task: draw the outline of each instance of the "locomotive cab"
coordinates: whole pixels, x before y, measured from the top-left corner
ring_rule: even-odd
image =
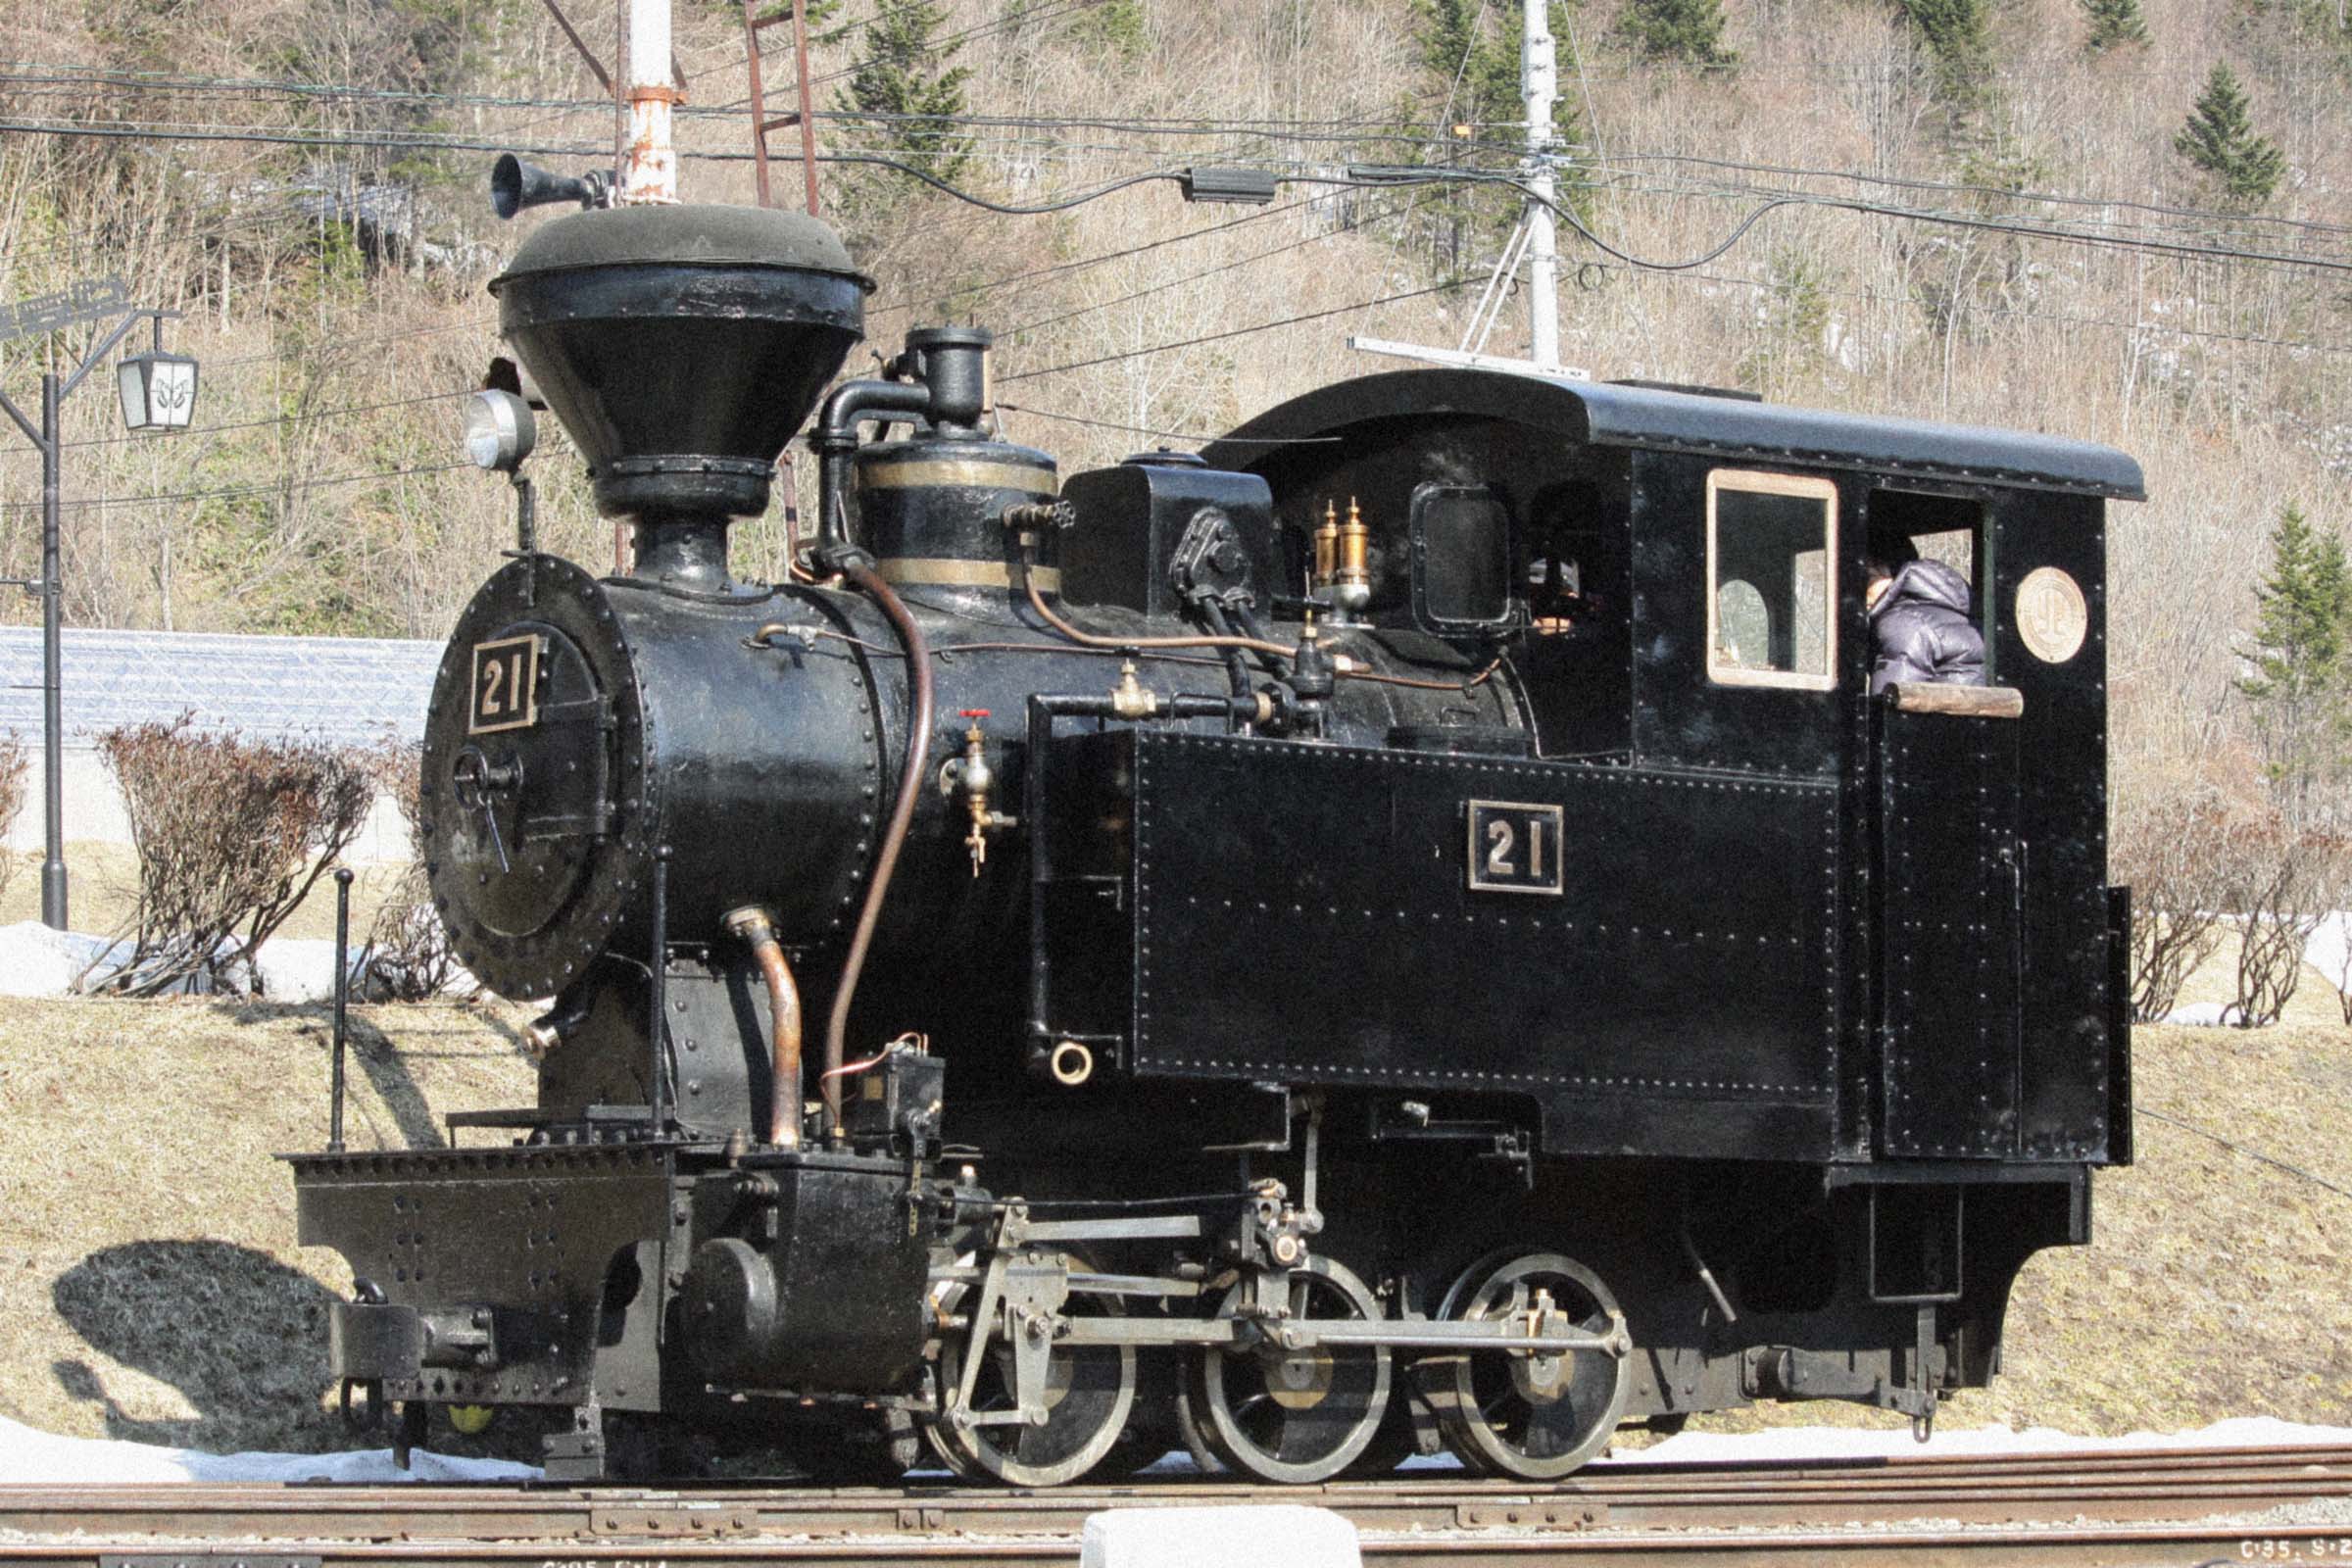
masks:
[[[1840,1396],[1932,1410],[1934,1341],[1948,1348],[1947,1387],[1989,1374],[2010,1279],[2034,1248],[2087,1240],[2089,1167],[2131,1157],[2125,893],[2105,884],[2104,502],[2142,494],[2132,460],[2084,443],[1795,410],[1683,390],[1435,370],[1378,376],[1313,393],[1252,421],[1206,455],[1265,475],[1295,531],[1332,495],[1377,495],[1388,549],[1417,552],[1410,498],[1436,485],[1479,494],[1509,520],[1495,574],[1523,588],[1512,632],[1488,636],[1520,676],[1538,763],[1457,791],[1463,815],[1473,856],[1549,845],[1561,903],[1548,940],[1515,936],[1547,916],[1446,907],[1414,989],[1450,977],[1444,1079],[1520,1099],[1543,1151],[1556,1159],[1675,1159],[1698,1200],[1689,1235],[1731,1281],[1693,1353],[1711,1374],[1664,1373],[1636,1395],[1670,1412],[1710,1382],[1747,1396]],[[1951,564],[1968,583],[1988,684],[1870,692],[1876,645],[1866,607],[1866,564],[1925,557]],[[1358,976],[1292,980],[1282,1024],[1368,1012]],[[1873,1371],[1838,1351],[1889,1314],[1920,1314],[1919,1341]],[[1366,858],[1412,864],[1394,841]]]

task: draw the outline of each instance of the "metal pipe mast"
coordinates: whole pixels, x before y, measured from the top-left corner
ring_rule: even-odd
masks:
[[[669,0],[627,0],[624,84],[627,118],[626,142],[620,168],[619,205],[676,204],[679,200],[677,160],[673,141],[672,109],[684,96],[672,79],[671,18]]]
[[[1552,202],[1556,192],[1550,153],[1556,81],[1554,41],[1548,27],[1548,0],[1523,0],[1522,80],[1526,124],[1526,180],[1531,193],[1527,216],[1530,279],[1529,302],[1531,357],[1539,373],[1554,373],[1560,368],[1556,294],[1557,255]]]

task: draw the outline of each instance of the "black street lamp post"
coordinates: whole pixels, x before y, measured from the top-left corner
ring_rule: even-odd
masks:
[[[153,320],[157,339],[151,353],[125,359],[118,386],[126,426],[133,430],[185,428],[192,413],[196,386],[196,361],[161,351],[162,320],[180,313],[121,306],[125,292],[117,280],[100,285],[80,285],[65,294],[13,307],[0,316],[0,337],[52,331],[73,321],[123,312],[103,340],[65,376],[51,369],[42,376],[40,418],[37,426],[0,390],[0,407],[38,448],[42,461],[42,565],[39,579],[23,585],[39,594],[43,603],[43,651],[45,855],[41,879],[42,920],[60,931],[68,925],[68,875],[63,854],[62,766],[62,679],[61,447],[59,416],[62,403],[141,319]]]

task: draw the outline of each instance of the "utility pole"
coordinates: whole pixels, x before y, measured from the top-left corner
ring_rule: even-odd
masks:
[[[1557,260],[1554,219],[1550,205],[1556,193],[1550,154],[1556,79],[1554,42],[1548,28],[1548,0],[1523,0],[1522,82],[1526,120],[1526,181],[1533,195],[1527,213],[1530,282],[1529,301],[1531,357],[1540,374],[1559,370],[1556,284]]]
[[[1562,367],[1559,356],[1556,231],[1552,206],[1557,190],[1552,159],[1552,121],[1556,87],[1554,41],[1548,27],[1548,0],[1523,0],[1522,75],[1526,155],[1519,172],[1530,194],[1522,219],[1504,246],[1485,289],[1469,317],[1459,347],[1450,350],[1351,334],[1346,341],[1354,350],[1439,365],[1569,379],[1589,379],[1586,369]],[[1510,284],[1523,259],[1529,268],[1530,357],[1521,361],[1483,352],[1510,294]]]
[[[678,200],[678,166],[672,138],[672,109],[685,95],[673,82],[670,7],[667,0],[627,0],[625,47],[623,55],[627,120],[627,141],[621,162],[617,200],[620,205],[675,204]]]

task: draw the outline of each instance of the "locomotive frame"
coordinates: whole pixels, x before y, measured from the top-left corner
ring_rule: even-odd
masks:
[[[811,1468],[904,1467],[919,1439],[960,1474],[1047,1485],[1188,1445],[1206,1465],[1309,1482],[1418,1450],[1536,1481],[1573,1471],[1618,1429],[1760,1398],[1855,1398],[1931,1422],[1943,1395],[1993,1375],[2011,1282],[2034,1250],[2088,1240],[2091,1168],[2131,1158],[2126,894],[2105,884],[2103,503],[2141,494],[2131,459],[2075,441],[1785,408],[1688,389],[1423,369],[1347,381],[1282,404],[1189,460],[1156,453],[1056,484],[1051,460],[989,434],[985,332],[916,332],[885,379],[836,387],[814,428],[825,470],[813,583],[735,583],[724,537],[808,403],[743,412],[763,355],[812,397],[854,336],[839,247],[808,220],[678,209],[567,218],[534,235],[500,287],[507,327],[592,463],[603,506],[639,520],[639,569],[606,580],[530,550],[493,574],[458,625],[436,693],[424,776],[437,898],[464,959],[509,995],[551,995],[536,1106],[451,1118],[450,1149],[293,1155],[302,1241],[342,1250],[362,1283],[331,1314],[334,1374],[416,1443],[435,1407],[507,1404],[560,1411],[549,1473],[580,1479],[681,1464],[687,1441],[815,1433]],[[1991,687],[1869,689],[1864,562],[1925,548],[1959,558],[1978,586]],[[479,726],[476,652],[531,653],[529,718]],[[643,358],[669,318],[703,345],[723,322],[738,375]],[[829,1014],[814,1081],[801,1058],[802,986]],[[610,318],[639,346],[626,366],[596,333]],[[461,1128],[506,1131],[508,1147],[454,1147]]]

